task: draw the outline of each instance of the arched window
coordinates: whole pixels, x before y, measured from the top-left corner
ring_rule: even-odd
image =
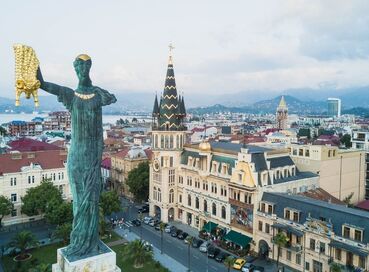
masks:
[[[154,147],[157,148],[158,148],[158,136],[156,133],[154,136]]]
[[[180,148],[184,147],[183,146],[183,137],[184,136],[180,135]]]
[[[158,202],[161,202],[161,191],[159,187],[158,190]]]
[[[173,203],[174,201],[174,191],[172,188],[169,192],[169,203]]]
[[[191,206],[191,197],[192,196],[188,195],[188,206]]]
[[[172,149],[174,147],[173,140],[173,135],[170,135],[169,149],[170,147]]]
[[[195,208],[198,209],[199,209],[199,199],[200,198],[196,197],[195,202]]]
[[[157,200],[157,190],[155,186],[154,185],[153,192],[153,196],[154,200]]]
[[[180,148],[179,145],[179,135],[177,135],[176,138],[176,148],[179,149]]]
[[[214,203],[212,203],[212,214],[215,215],[216,215],[216,204]]]
[[[207,206],[207,202],[205,199],[204,201],[203,205],[204,204],[203,208],[204,212],[207,212],[208,210]]]
[[[169,138],[167,134],[165,137],[165,148],[167,149],[169,146]]]
[[[222,205],[221,216],[223,219],[226,219],[226,208],[223,206]]]
[[[165,136],[161,135],[161,144],[160,148],[164,148],[164,137]]]

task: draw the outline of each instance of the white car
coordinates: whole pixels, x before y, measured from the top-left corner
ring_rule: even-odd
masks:
[[[206,242],[203,242],[199,248],[200,252],[202,252],[206,253],[210,245],[210,242],[208,241],[204,241]]]
[[[143,221],[145,224],[149,224],[149,223],[152,219],[152,217],[148,216],[146,216]]]
[[[166,233],[170,233],[171,232],[175,229],[177,229],[173,226],[169,225],[167,225],[164,230]]]

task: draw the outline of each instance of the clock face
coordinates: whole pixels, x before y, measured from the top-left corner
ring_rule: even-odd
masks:
[[[158,170],[159,172],[160,166],[159,162],[156,158],[153,163],[153,170],[157,172]]]

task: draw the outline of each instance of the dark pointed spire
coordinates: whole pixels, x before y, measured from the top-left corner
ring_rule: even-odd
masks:
[[[182,95],[181,105],[182,111],[183,116],[186,116],[186,111],[184,99],[184,96]]]
[[[157,95],[155,95],[155,99],[153,109],[152,115],[153,117],[157,117],[158,116],[160,112],[159,111],[159,107],[158,102]]]

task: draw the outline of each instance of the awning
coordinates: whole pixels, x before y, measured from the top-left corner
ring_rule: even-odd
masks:
[[[232,230],[225,235],[224,239],[228,241],[232,242],[244,248],[245,247],[251,242],[252,238],[251,238],[247,236]]]
[[[368,256],[368,252],[364,250],[354,246],[341,242],[333,240],[334,241],[331,241],[329,245],[334,248],[342,249],[346,251],[352,252],[354,254],[362,257],[366,257]]]
[[[204,230],[209,233],[212,233],[210,232],[216,228],[219,225],[213,222],[210,221],[208,222],[203,226],[203,230]]]
[[[282,229],[286,231],[287,232],[289,232],[299,237],[302,237],[303,236],[303,232],[296,229],[291,226],[278,223],[274,223],[272,226],[273,228]]]

